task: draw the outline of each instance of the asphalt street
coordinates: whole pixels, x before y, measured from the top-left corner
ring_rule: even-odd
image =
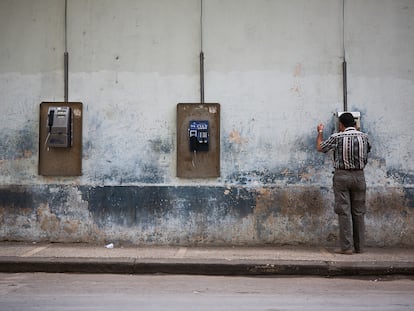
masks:
[[[126,275],[104,274],[66,274],[34,273],[0,274],[0,311],[22,310],[29,311],[87,310],[112,311],[127,311],[132,310],[149,311],[178,310],[223,311],[259,310],[267,311],[300,310],[330,311],[369,310],[381,311],[390,310],[414,310],[414,280],[406,277],[391,277],[381,278],[375,277],[354,278],[334,277],[330,278],[320,277],[271,277],[168,275]]]

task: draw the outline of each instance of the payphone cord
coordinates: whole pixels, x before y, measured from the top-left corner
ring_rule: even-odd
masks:
[[[192,165],[195,169],[197,167],[196,162],[196,154],[197,152],[194,148],[192,161]]]
[[[198,143],[197,138],[196,136],[191,136],[190,139],[190,150],[193,151],[192,161],[192,165],[195,169],[196,167],[196,155]]]
[[[44,144],[44,148],[48,151],[49,151],[49,147],[47,145],[48,142],[51,134],[51,131],[48,131],[48,134],[45,140]]]
[[[55,112],[54,110],[50,110],[50,112],[48,114],[48,124],[47,122],[48,130],[48,134],[45,140],[44,146],[47,151],[49,151],[49,147],[47,145],[48,142],[51,134],[52,128],[54,121],[54,116]]]

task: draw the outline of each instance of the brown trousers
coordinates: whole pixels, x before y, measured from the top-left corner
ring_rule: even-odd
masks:
[[[364,219],[366,211],[366,187],[365,176],[363,170],[335,170],[333,181],[333,187],[335,199],[335,205],[334,212],[338,215],[340,246],[342,250],[351,250],[353,245],[356,252],[363,251],[365,240],[365,223]]]

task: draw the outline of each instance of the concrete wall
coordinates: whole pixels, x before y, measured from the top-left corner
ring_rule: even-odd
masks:
[[[83,175],[79,177],[44,177],[37,174],[39,146],[39,104],[43,101],[63,101],[64,0],[2,0],[0,6],[0,239],[101,242],[110,241],[153,244],[260,244],[297,243],[331,245],[337,243],[337,222],[333,210],[333,195],[331,190],[332,166],[330,157],[315,151],[316,123],[325,122],[328,133],[334,130],[333,113],[343,110],[342,87],[343,33],[348,67],[348,110],[362,112],[362,129],[370,134],[373,148],[366,172],[368,187],[367,238],[369,245],[414,245],[414,163],[413,159],[414,37],[414,3],[410,0],[345,0],[345,29],[342,28],[342,0],[320,0],[269,1],[265,0],[206,0],[203,7],[203,48],[205,55],[205,100],[221,103],[221,177],[212,179],[181,179],[176,177],[176,103],[199,102],[200,0],[68,0],[69,101],[83,101]]]

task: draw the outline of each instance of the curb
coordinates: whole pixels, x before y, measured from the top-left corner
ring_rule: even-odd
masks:
[[[309,276],[347,276],[414,275],[414,263],[408,262],[346,262],[324,261],[254,261],[245,261],[203,260],[199,261],[183,260],[164,260],[156,259],[141,261],[133,258],[38,258],[4,257],[0,259],[0,272],[7,273],[26,273],[30,272],[63,273],[87,273],[96,274],[100,273],[117,274],[177,274],[200,275],[245,276],[280,276],[284,275]]]

